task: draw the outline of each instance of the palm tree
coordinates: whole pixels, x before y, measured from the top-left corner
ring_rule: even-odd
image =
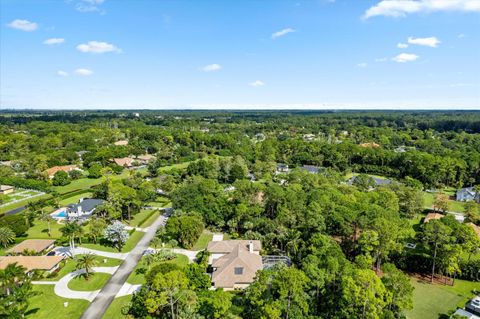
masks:
[[[0,245],[4,247],[5,248],[10,244],[14,242],[15,238],[15,234],[10,228],[6,227],[0,227]]]
[[[42,208],[39,218],[40,220],[45,221],[47,222],[48,230],[48,236],[51,237],[51,221],[53,221],[53,219],[50,214],[44,212]]]
[[[25,223],[25,224],[29,229],[32,225],[31,224],[31,220],[34,218],[35,214],[35,212],[29,209],[26,210],[21,213],[22,217],[23,216]]]
[[[110,176],[113,172],[112,168],[110,167],[106,167],[101,170],[102,176],[104,176],[106,179],[107,183],[111,182],[110,181]]]
[[[155,249],[159,248],[162,244],[162,240],[158,237],[154,237],[151,241],[150,243],[153,248]]]
[[[64,236],[68,237],[69,241],[70,249],[72,256],[74,255],[75,243],[75,238],[81,234],[82,233],[82,229],[80,225],[75,222],[68,222],[70,223],[66,223],[64,227],[60,228],[60,230]]]
[[[103,232],[106,227],[106,223],[104,219],[102,218],[92,218],[89,224],[89,229],[88,236],[92,238],[94,243],[96,244],[97,242],[98,237],[102,236]]]
[[[95,254],[90,253],[83,255],[77,259],[76,270],[83,269],[85,270],[84,276],[87,281],[89,277],[92,273],[92,268],[98,264],[98,262],[95,258]]]
[[[156,258],[155,254],[151,253],[152,254],[148,254],[144,256],[145,262],[146,266],[147,265],[149,271],[151,266],[156,260]]]
[[[26,269],[22,266],[20,266],[15,263],[6,266],[6,268],[0,271],[0,286],[7,296],[10,295],[11,291],[14,286],[17,286],[27,278],[25,273]]]

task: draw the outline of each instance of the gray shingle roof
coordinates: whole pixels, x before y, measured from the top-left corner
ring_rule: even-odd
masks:
[[[104,203],[104,200],[98,199],[84,199],[83,201],[78,204],[71,204],[67,206],[72,212],[77,212],[80,205],[82,212],[89,212],[91,211],[98,206]]]

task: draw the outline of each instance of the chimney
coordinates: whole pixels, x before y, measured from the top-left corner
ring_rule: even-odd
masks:
[[[254,250],[253,243],[251,240],[248,245],[249,249],[249,252],[252,253],[253,253]]]
[[[77,208],[78,215],[81,215],[82,213],[82,209],[81,205],[78,205]]]

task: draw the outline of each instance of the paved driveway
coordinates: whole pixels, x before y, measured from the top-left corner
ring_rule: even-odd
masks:
[[[138,263],[142,256],[144,251],[147,249],[150,242],[154,237],[157,230],[164,224],[166,220],[165,216],[161,215],[148,229],[148,230],[136,246],[128,255],[125,260],[103,288],[96,296],[93,301],[82,315],[81,319],[100,319],[103,315],[115,297],[120,291],[127,279]]]

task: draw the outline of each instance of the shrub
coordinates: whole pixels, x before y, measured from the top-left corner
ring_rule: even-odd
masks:
[[[7,215],[1,218],[0,219],[0,227],[7,227],[11,229],[15,234],[18,237],[23,235],[28,229],[23,216],[16,214],[18,215]]]
[[[100,178],[102,175],[102,166],[99,164],[93,164],[88,170],[88,178],[94,178],[92,179]]]
[[[68,173],[70,178],[73,180],[76,180],[82,178],[83,176],[82,172],[78,170],[73,170]]]
[[[204,225],[200,216],[196,215],[184,215],[180,216],[174,216],[168,219],[167,223],[165,227],[166,236],[171,238],[177,240],[180,245],[181,246],[188,249],[192,247],[198,239],[202,233],[204,229]]]
[[[56,172],[52,180],[52,184],[55,186],[64,186],[69,184],[70,182],[71,181],[68,173],[63,171],[59,171],[57,172]]]
[[[147,283],[151,283],[157,274],[160,273],[165,274],[172,271],[181,269],[177,264],[169,263],[161,263],[152,267],[152,268],[147,274],[145,277]]]
[[[176,254],[172,251],[170,250],[162,249],[155,253],[155,257],[156,261],[161,262],[171,260],[175,258],[176,258]]]
[[[480,281],[480,259],[476,258],[478,259],[472,259],[468,261],[462,261],[460,264],[460,269],[462,270],[459,276],[459,278],[473,281]]]
[[[47,192],[51,189],[47,182],[33,179],[29,179],[16,177],[3,177],[5,178],[0,178],[0,184],[5,185],[10,185],[14,186],[18,188],[32,189]]]

